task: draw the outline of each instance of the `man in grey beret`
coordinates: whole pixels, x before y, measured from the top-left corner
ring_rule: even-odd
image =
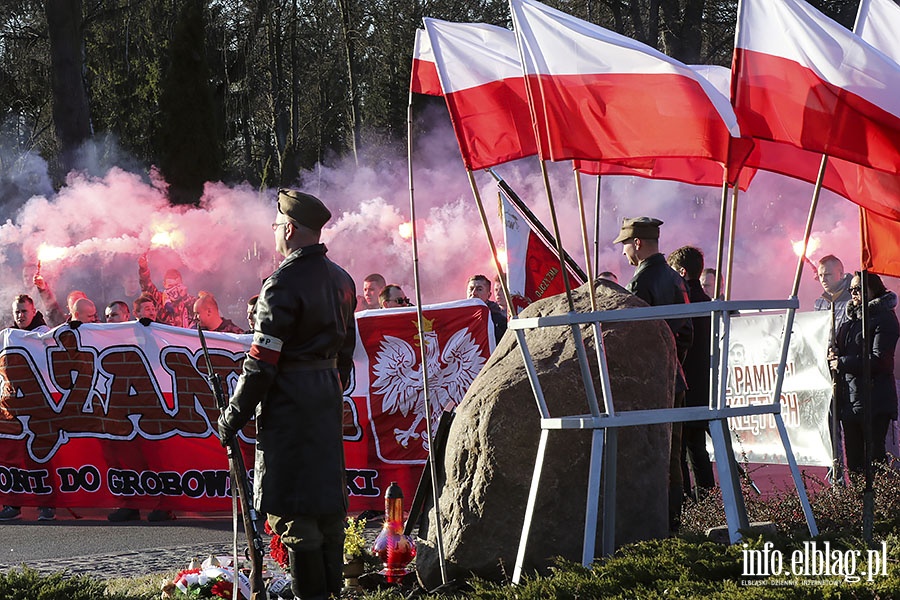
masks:
[[[649,217],[625,218],[620,232],[613,243],[623,243],[623,252],[630,264],[637,267],[626,289],[652,306],[690,303],[684,279],[669,266],[664,255],[658,251],[661,220]],[[681,423],[673,423],[670,463],[669,500],[669,523],[671,531],[676,531],[680,524],[680,516],[683,497],[682,475],[680,464],[681,442]],[[673,334],[678,358],[675,387],[675,407],[684,406],[684,395],[687,388],[682,367],[685,357],[693,342],[693,328],[690,318],[674,318],[666,321]]]
[[[303,599],[339,597],[342,586],[344,523],[347,510],[347,489],[345,480],[342,429],[343,391],[349,385],[355,341],[356,286],[347,272],[326,257],[326,246],[320,243],[320,233],[332,214],[318,198],[300,191],[283,189],[278,192],[278,208],[273,226],[275,248],[286,259],[264,282],[256,304],[252,346],[244,360],[242,373],[228,407],[218,421],[220,436],[224,445],[255,413],[257,438],[254,483],[254,506],[264,514],[289,551],[293,596]]]

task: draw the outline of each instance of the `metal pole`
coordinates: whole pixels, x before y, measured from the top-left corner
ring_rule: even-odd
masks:
[[[863,344],[861,384],[862,388],[863,432],[864,445],[865,485],[863,496],[863,538],[870,548],[873,541],[874,516],[873,463],[872,401],[871,392],[872,388],[871,373],[871,352],[872,336],[868,305],[867,271],[863,269],[860,273],[860,295]]]
[[[412,110],[413,96],[410,90],[408,108],[408,127],[407,131],[408,147],[408,168],[413,260],[414,283],[416,298],[417,329],[420,342],[420,348],[421,368],[423,376],[423,393],[426,413],[425,420],[430,454],[434,446],[434,439],[432,431],[432,416],[434,412],[429,387],[429,376],[426,358],[426,339],[424,333],[424,319],[422,305],[421,283],[419,272],[416,219],[414,195],[414,186],[412,152],[413,137],[412,132]],[[428,461],[430,470],[435,514],[436,542],[442,584],[447,584],[446,560],[444,555],[441,513],[439,503],[439,495],[436,461],[432,459]]]

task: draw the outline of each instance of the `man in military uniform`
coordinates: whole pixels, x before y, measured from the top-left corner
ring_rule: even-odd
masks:
[[[339,595],[342,585],[344,522],[347,506],[342,433],[342,394],[349,382],[355,341],[355,285],[349,274],[326,257],[326,247],[319,242],[321,230],[332,214],[316,197],[294,190],[280,190],[274,230],[275,248],[286,259],[263,284],[256,307],[256,324],[251,348],[244,361],[242,373],[229,404],[217,423],[224,444],[255,414],[257,437],[253,502],[288,548],[294,596],[305,600]]]
[[[638,217],[624,220],[619,234],[613,243],[623,243],[623,253],[631,265],[637,267],[626,289],[653,306],[690,303],[684,279],[669,266],[664,255],[659,252],[659,227],[663,224],[661,220],[649,217]],[[680,523],[680,516],[683,493],[680,459],[681,447],[681,423],[672,423],[669,490],[670,530],[676,531]],[[675,390],[674,407],[684,406],[684,395],[687,388],[682,367],[685,357],[693,342],[693,326],[690,318],[674,318],[665,320],[673,334],[678,361],[675,376]]]

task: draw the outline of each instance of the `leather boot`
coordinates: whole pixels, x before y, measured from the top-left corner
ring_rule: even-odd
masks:
[[[327,597],[339,598],[343,589],[343,545],[332,547],[326,543],[323,548],[324,568],[326,591]]]
[[[297,551],[288,548],[292,581],[291,587],[296,600],[325,600],[327,593],[326,589],[325,568],[321,551]]]

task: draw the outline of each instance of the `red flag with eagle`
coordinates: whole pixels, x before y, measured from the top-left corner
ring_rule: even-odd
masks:
[[[377,458],[387,464],[422,464],[429,452],[425,418],[429,417],[423,389],[421,341],[418,335],[416,309],[412,307],[357,312],[358,353],[356,359],[357,390],[368,390],[367,407]],[[423,307],[425,355],[428,369],[430,416],[435,427],[442,411],[451,411],[461,402],[467,389],[486,362],[495,344],[489,310],[481,300],[471,299]]]

